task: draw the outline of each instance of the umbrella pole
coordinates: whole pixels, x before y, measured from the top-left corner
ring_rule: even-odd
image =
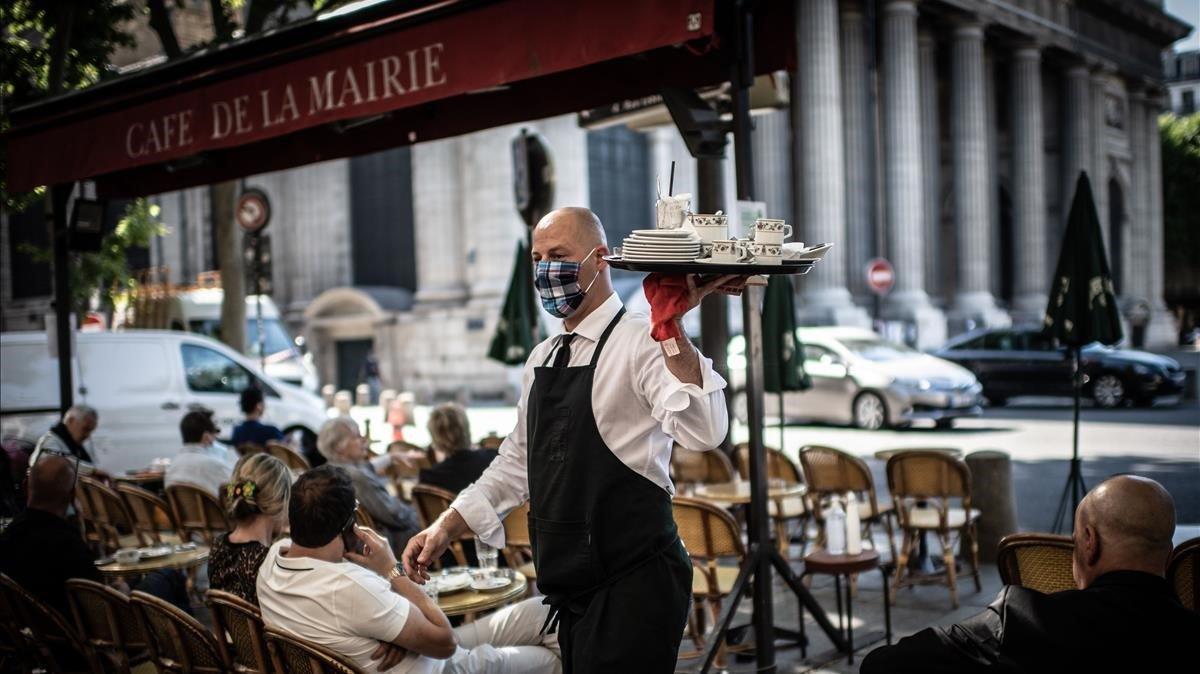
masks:
[[[1079,456],[1079,436],[1082,377],[1080,366],[1080,346],[1072,346],[1073,368],[1073,448],[1068,479],[1061,496],[1052,530],[1056,533],[1060,533],[1069,517],[1073,527],[1073,518],[1075,510],[1087,490],[1081,474],[1081,460]],[[1066,508],[1070,503],[1070,510]]]

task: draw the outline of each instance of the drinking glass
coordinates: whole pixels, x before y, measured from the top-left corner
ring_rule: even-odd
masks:
[[[477,537],[475,540],[475,547],[480,569],[489,577],[498,567],[498,549],[482,542]]]

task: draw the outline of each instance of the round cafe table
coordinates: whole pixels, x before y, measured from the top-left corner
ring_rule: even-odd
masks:
[[[746,480],[726,483],[704,484],[697,485],[688,493],[680,494],[725,505],[742,505],[750,503],[751,499],[750,483]],[[802,484],[786,484],[780,481],[769,480],[767,498],[773,500],[804,496],[806,492],[806,486]]]
[[[888,575],[891,564],[881,566],[878,552],[871,549],[864,549],[858,555],[843,554],[837,555],[831,554],[825,550],[815,550],[804,557],[804,570],[802,575],[813,574],[822,574],[834,576],[838,616],[838,629],[842,630],[843,585],[841,581],[844,576],[846,580],[844,599],[846,614],[844,635],[846,639],[848,662],[853,665],[854,657],[852,618],[852,590],[850,579],[851,575],[877,569],[883,573],[883,596],[886,643],[890,646],[892,637],[888,585]],[[803,632],[804,624],[803,616],[804,606],[800,604],[800,624]]]
[[[479,592],[469,588],[464,590],[447,594],[439,594],[438,599],[439,608],[448,616],[459,616],[470,613],[475,613],[501,607],[520,597],[524,596],[527,586],[527,579],[522,573],[513,570],[513,581],[506,587],[493,592]]]
[[[96,566],[105,578],[117,578],[141,575],[162,569],[174,569],[187,570],[204,564],[208,559],[210,553],[208,546],[198,545],[193,549],[175,552],[165,556],[152,559],[144,559],[132,564],[122,564],[115,561]]]

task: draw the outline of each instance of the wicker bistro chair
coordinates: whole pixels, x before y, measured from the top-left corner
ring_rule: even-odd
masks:
[[[227,662],[223,658],[213,634],[194,618],[168,602],[141,591],[134,591],[131,596],[132,604],[143,625],[152,660],[161,674],[222,674],[228,670]]]
[[[970,561],[977,592],[981,590],[976,524],[981,512],[971,507],[970,471],[965,461],[942,452],[914,450],[899,452],[887,461],[888,482],[903,535],[903,540],[897,562],[896,579],[891,589],[893,603],[898,586],[910,586],[928,579],[914,577],[907,565],[913,550],[926,532],[935,532],[940,539],[945,567],[944,579],[950,590],[952,605],[958,607],[954,545],[954,533],[961,542],[970,546]],[[955,498],[961,502],[959,508],[950,505]]]
[[[6,582],[8,577],[0,573],[0,671],[30,671],[35,668],[36,662],[32,641],[32,636],[17,606],[17,598],[8,594]]]
[[[265,633],[274,665],[274,671],[280,674],[366,674],[357,665],[334,651],[273,628],[267,628]]]
[[[235,449],[239,456],[247,456],[260,453],[264,453],[268,450],[263,445],[253,442],[243,442],[237,444]]]
[[[1039,533],[1008,535],[1001,540],[998,547],[997,563],[1002,581],[1007,585],[1021,586],[1048,594],[1077,588],[1072,571],[1073,541],[1071,537]]]
[[[299,452],[290,446],[284,443],[276,441],[270,441],[266,443],[265,451],[280,460],[290,469],[296,473],[300,473],[309,470],[311,466],[308,460]]]
[[[771,499],[768,503],[768,513],[775,524],[777,543],[781,553],[787,556],[791,539],[788,529],[788,522],[799,522],[801,557],[803,557],[807,544],[807,527],[811,514],[806,495],[783,498]],[[781,450],[766,446],[767,468],[768,479],[779,480],[790,486],[804,483],[799,469]],[[749,479],[749,443],[740,443],[735,447],[734,456],[738,472],[742,479]]]
[[[734,468],[728,457],[721,450],[716,450],[699,452],[687,449],[678,443],[674,443],[672,448],[671,467],[672,478],[677,483],[688,483],[711,484],[732,482],[735,478]]]
[[[0,591],[4,596],[4,602],[15,617],[27,653],[44,671],[62,674],[73,672],[103,672],[95,653],[79,635],[69,621],[57,611],[26,590],[6,575],[0,574]]]
[[[273,669],[266,641],[264,624],[258,607],[231,593],[210,589],[206,595],[206,602],[210,609],[217,637],[216,642],[224,660],[230,664],[230,671],[239,674],[270,674]]]
[[[732,516],[724,510],[703,500],[678,496],[673,501],[673,513],[680,537],[691,557],[693,565],[693,613],[689,616],[688,629],[696,650],[679,656],[683,659],[699,656],[704,650],[705,612],[706,605],[711,614],[714,626],[718,621],[722,601],[732,590],[746,553],[741,537],[741,529]],[[738,566],[720,565],[720,560],[736,560]],[[717,659],[719,664],[725,649],[723,645]]]
[[[442,512],[448,509],[455,496],[453,492],[431,485],[417,484],[412,488],[412,498],[418,514],[422,527],[426,528],[432,524]],[[461,541],[474,539],[469,533],[450,543],[450,550],[458,566],[466,566],[468,561]]]
[[[505,534],[506,545],[502,552],[509,567],[517,570],[531,581],[536,581],[536,569],[533,561],[532,542],[528,526],[529,504],[525,502],[508,513],[503,522]],[[532,593],[533,582],[529,586]]]
[[[185,541],[190,541],[197,535],[207,545],[211,546],[218,535],[233,530],[221,503],[216,497],[197,487],[185,484],[176,484],[166,489],[167,499],[176,522],[180,538]]]
[[[86,528],[89,534],[89,542],[96,544],[98,550],[105,554],[111,553],[122,547],[135,547],[142,544],[139,537],[134,535],[135,529],[132,518],[124,502],[117,492],[100,481],[90,476],[79,475],[77,485],[77,493],[81,507],[81,517],[86,520]]]
[[[117,492],[124,502],[131,517],[131,523],[135,533],[142,545],[153,545],[178,542],[178,527],[171,513],[170,507],[165,500],[150,491],[134,485],[125,483],[118,483]]]
[[[1200,568],[1200,537],[1185,541],[1174,549],[1168,563],[1166,578],[1173,588],[1184,606],[1196,612],[1200,606],[1200,585],[1196,581],[1197,572]]]
[[[873,525],[882,523],[885,529],[892,561],[897,559],[892,521],[895,514],[890,502],[879,498],[871,472],[863,460],[842,450],[823,446],[810,445],[802,448],[799,455],[800,462],[807,480],[808,493],[813,511],[813,517],[819,526],[818,545],[825,545],[824,509],[832,496],[854,492],[858,501],[859,514],[864,533],[863,540],[873,542]]]
[[[132,667],[148,660],[146,638],[140,622],[136,618],[129,599],[125,594],[103,584],[84,579],[70,579],[66,581],[67,596],[78,634],[108,666],[104,671],[114,671],[129,674]]]

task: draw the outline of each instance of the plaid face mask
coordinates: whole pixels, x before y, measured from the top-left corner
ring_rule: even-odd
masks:
[[[579,285],[579,273],[583,262],[557,261],[542,260],[537,263],[534,282],[544,309],[553,316],[565,319],[574,313],[582,303],[587,292],[598,276],[598,270],[586,289]],[[593,248],[582,260],[587,260],[597,250]]]

